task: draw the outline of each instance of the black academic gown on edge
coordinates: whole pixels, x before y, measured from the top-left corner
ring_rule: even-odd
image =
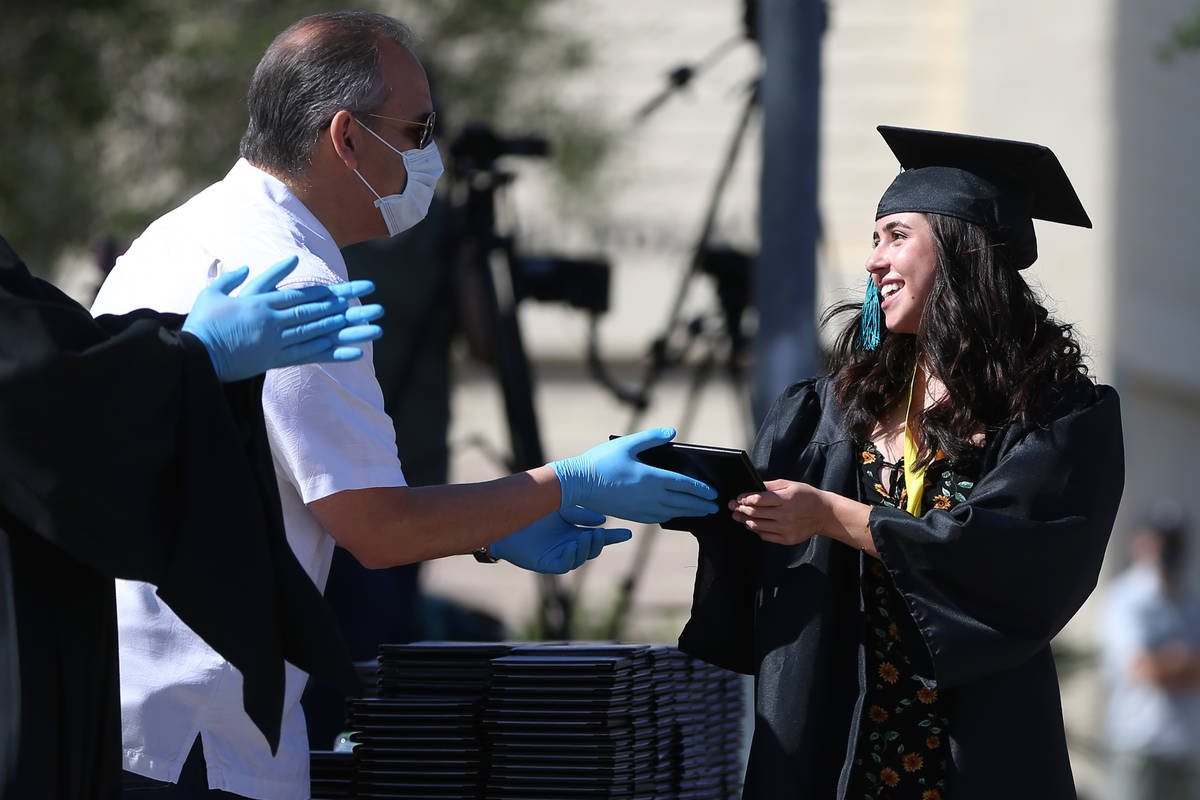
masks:
[[[1057,800],[1076,797],[1067,754],[1057,676],[1049,644],[1094,588],[1123,487],[1123,447],[1116,391],[1081,380],[1058,399],[1042,426],[1029,431],[1013,426],[990,438],[979,479],[965,503],[916,518],[898,509],[874,507],[869,524],[879,555],[920,630],[925,647],[909,653],[920,673],[935,676],[950,719],[947,800],[984,800],[1020,797]],[[867,555],[824,536],[794,547],[765,543],[741,529],[702,534],[692,614],[679,640],[682,650],[719,665],[756,675],[756,725],[743,797],[757,800],[842,798],[851,765],[865,688],[860,577]],[[801,481],[860,500],[860,450],[843,427],[828,379],[793,384],[776,402],[758,435],[753,459],[763,477]]]
[[[4,240],[0,238],[0,708],[0,796],[8,766],[8,798],[110,798],[119,795],[121,755],[114,577],[148,581],[183,620],[243,673],[246,710],[274,747],[278,744],[284,689],[284,659],[353,690],[353,670],[327,605],[288,548],[261,412],[261,381],[219,384],[202,343],[179,331],[183,316],[145,312],[96,318],[46,282],[34,278]]]

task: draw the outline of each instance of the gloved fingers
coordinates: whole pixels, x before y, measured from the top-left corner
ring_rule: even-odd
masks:
[[[587,526],[592,527],[602,525],[606,519],[605,515],[578,506],[574,506],[569,508],[561,510],[559,514],[565,521],[571,524]]]
[[[666,492],[660,499],[660,507],[676,516],[706,516],[717,512],[718,506],[716,502],[685,493],[677,492]]]
[[[601,529],[604,533],[604,546],[616,544],[630,540],[632,537],[632,530],[625,528],[616,528],[614,529]]]
[[[212,283],[208,288],[218,291],[222,294],[228,295],[244,281],[249,273],[249,268],[244,266],[234,270],[221,274]]]
[[[654,467],[647,467],[641,481],[654,480],[660,489],[680,494],[688,495],[707,500],[715,500],[717,496],[717,491],[707,484],[682,474]]]
[[[572,539],[567,541],[559,542],[549,547],[538,556],[534,570],[542,574],[563,574],[575,568],[576,564],[577,549],[575,541]]]
[[[280,351],[274,367],[290,366],[327,360],[334,346],[332,336],[322,336],[301,341],[295,344],[283,347]]]
[[[294,255],[276,262],[254,278],[248,283],[241,294],[245,296],[262,294],[272,292],[280,281],[294,270],[298,262],[298,257]],[[245,267],[241,269],[249,269]]]
[[[357,360],[363,357],[363,352],[360,348],[347,346],[335,348],[332,352],[329,360],[336,362],[348,362]]]
[[[359,298],[369,295],[376,289],[374,283],[368,280],[357,280],[331,285],[317,285],[282,289],[267,293],[266,298],[270,306],[278,310],[286,309],[300,304],[321,301],[330,301],[336,306],[347,307],[350,299]]]
[[[281,312],[280,316],[300,322],[314,318],[322,308],[328,310],[324,313],[349,308],[348,301],[335,295],[328,286],[320,285],[276,290],[262,294],[262,299],[268,306]]]
[[[284,328],[280,333],[280,339],[283,345],[292,346],[315,338],[325,338],[327,347],[334,342],[331,338],[346,327],[346,320],[344,315],[340,313],[320,317],[315,320]]]
[[[375,325],[358,325],[340,329],[335,335],[336,342],[340,345],[348,345],[370,341],[377,339],[382,335],[382,327]]]
[[[371,322],[383,316],[384,312],[383,306],[378,304],[367,304],[365,305],[353,306],[347,309],[345,316],[348,323],[352,325],[362,324]]]
[[[606,546],[629,540],[632,536],[631,530],[623,529],[589,528],[591,529],[577,529],[579,555],[583,556],[576,559],[575,567],[581,566],[585,561],[593,559],[600,555]]]
[[[296,289],[282,290],[264,296],[271,308],[276,309],[278,318],[292,324],[298,324],[315,320],[325,315],[343,313],[348,323],[355,324],[368,322],[383,316],[383,306],[376,304],[350,306],[348,299],[338,296],[330,291],[330,287],[322,286],[313,286]]]
[[[581,546],[581,550],[586,549],[586,556],[585,560],[591,560],[600,554],[606,543],[605,530],[601,528],[593,528],[586,532],[581,532]]]
[[[576,530],[575,540],[563,545],[565,558],[561,561],[564,567],[563,572],[569,572],[578,568],[590,558],[590,547],[591,529]]]
[[[326,287],[336,296],[345,299],[360,298],[368,295],[375,291],[375,285],[372,281],[366,280],[354,280],[343,283],[336,284]]]
[[[676,435],[675,429],[671,427],[659,427],[640,431],[635,433],[620,437],[612,442],[621,444],[631,455],[635,455],[645,450],[671,441]]]
[[[715,503],[703,501],[693,497],[675,493],[659,499],[654,503],[646,503],[638,507],[635,513],[629,514],[626,518],[637,522],[654,524],[678,517],[703,517],[716,512],[717,508]]]
[[[288,346],[317,336],[336,334],[338,344],[349,344],[376,339],[383,333],[378,326],[362,324],[382,315],[382,307],[375,305],[364,307],[366,312],[358,313],[359,307],[345,308],[344,312],[338,310],[338,304],[346,302],[334,299],[326,303],[310,303],[274,313],[286,323],[294,321],[299,322],[281,331],[281,341]],[[327,306],[324,314],[316,313]]]
[[[356,347],[335,347],[332,337],[319,337],[283,348],[272,367],[274,368],[321,362],[344,362],[356,360],[362,357],[363,353],[361,349]]]

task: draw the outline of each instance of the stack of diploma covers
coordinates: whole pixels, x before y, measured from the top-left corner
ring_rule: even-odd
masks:
[[[378,697],[350,701],[348,718],[356,763],[356,796],[364,798],[477,798],[485,779],[485,762],[479,714],[491,679],[491,660],[510,651],[506,644],[450,643],[431,642],[407,645],[381,645],[378,672]]]
[[[425,643],[382,646],[379,660],[378,697],[351,700],[348,711],[355,764],[353,796],[364,798],[477,798],[481,800],[597,799],[737,798],[740,794],[743,685],[741,677],[690,658],[669,646],[594,643]]]
[[[310,755],[310,778],[312,797],[316,800],[341,800],[355,797],[355,777],[356,766],[353,754],[349,752],[323,751],[312,751]]]

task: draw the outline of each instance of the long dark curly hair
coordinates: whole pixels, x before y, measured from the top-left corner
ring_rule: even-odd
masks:
[[[1020,274],[1010,264],[1005,250],[980,226],[951,217],[926,212],[937,252],[935,277],[915,336],[882,331],[881,345],[871,352],[860,345],[861,305],[839,304],[825,313],[823,325],[848,312],[854,315],[837,337],[830,359],[835,395],[843,406],[850,433],[862,442],[868,439],[878,423],[906,397],[919,350],[928,371],[946,386],[947,396],[921,414],[921,463],[928,464],[940,448],[955,464],[974,464],[983,450],[973,440],[981,431],[989,440],[993,431],[1013,422],[1031,427],[1060,388],[1088,374],[1082,351],[1070,325],[1055,321]]]

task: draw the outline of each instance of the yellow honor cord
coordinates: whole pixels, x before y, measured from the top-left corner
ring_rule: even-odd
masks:
[[[919,517],[925,482],[926,467],[915,468],[919,455],[918,450],[909,426],[912,399],[917,367],[915,367],[909,390],[908,401],[906,409],[904,432],[904,462],[905,484],[907,495],[906,511],[915,517]]]

